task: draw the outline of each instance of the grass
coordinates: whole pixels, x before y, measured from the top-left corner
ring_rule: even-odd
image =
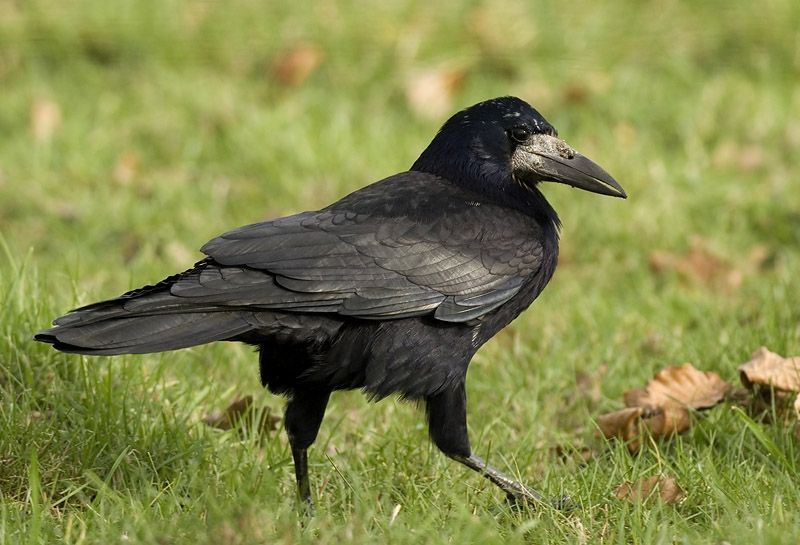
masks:
[[[0,1],[0,528],[0,543],[684,543],[796,543],[800,541],[798,441],[791,426],[754,422],[738,410],[722,406],[699,418],[691,431],[673,441],[649,445],[638,456],[594,438],[594,416],[620,406],[621,392],[641,385],[663,365],[688,361],[735,382],[737,366],[762,344],[784,355],[800,355],[800,205],[796,176],[800,166],[799,3],[787,0],[751,7],[743,3],[609,2],[600,7],[570,7],[558,2],[390,2],[366,8],[325,1],[310,8],[285,2],[87,1],[57,3]],[[357,392],[336,394],[311,457],[318,516],[303,528],[295,516],[290,455],[280,429],[265,438],[207,429],[200,418],[242,393],[277,411],[282,401],[260,392],[254,355],[245,347],[214,345],[161,355],[93,359],[59,354],[30,340],[32,333],[66,310],[158,279],[192,263],[202,242],[229,228],[268,217],[319,207],[364,184],[409,167],[443,119],[413,115],[403,90],[418,69],[442,66],[465,72],[465,82],[452,98],[452,110],[492,96],[514,93],[534,103],[569,142],[612,172],[632,196],[625,202],[550,186],[545,190],[564,221],[561,265],[552,284],[530,310],[477,354],[469,376],[470,430],[477,452],[551,496],[567,493],[580,505],[573,513],[510,511],[492,485],[441,456],[429,445],[419,409],[392,399],[370,407]],[[746,272],[738,289],[651,271],[648,262],[652,250],[688,252],[693,236],[700,236],[717,256]],[[661,473],[674,476],[687,495],[678,505],[626,503],[613,497],[619,483]],[[299,42],[313,42],[325,53],[321,65],[297,88],[282,86],[269,75],[272,59]],[[599,455],[586,465],[558,460],[551,447],[591,445]],[[598,401],[576,389],[576,372],[594,373],[608,363]],[[43,105],[52,134],[35,135],[30,117]],[[770,256],[763,268],[746,270],[749,251],[761,245]]]

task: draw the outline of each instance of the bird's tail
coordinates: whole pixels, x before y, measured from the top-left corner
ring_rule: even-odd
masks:
[[[170,293],[169,286],[182,276],[196,271],[191,270],[154,285],[132,291],[120,297],[79,308],[55,320],[52,327],[35,334],[34,340],[51,344],[60,351],[93,355],[110,355],[161,352],[229,339],[253,330],[257,318],[245,310],[194,304],[190,305]]]
[[[113,316],[86,323],[79,322],[62,324],[57,320],[52,328],[40,332],[35,335],[34,340],[51,344],[60,351],[92,355],[107,355],[148,353],[172,350],[233,338],[254,328],[238,312],[212,311],[208,312],[179,312],[149,315]]]

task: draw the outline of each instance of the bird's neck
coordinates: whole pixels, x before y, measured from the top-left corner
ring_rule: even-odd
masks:
[[[545,231],[557,237],[561,226],[560,219],[555,211],[538,188],[522,184],[516,181],[508,170],[499,167],[493,163],[483,163],[469,162],[461,165],[456,161],[429,161],[425,153],[412,165],[411,170],[433,174],[449,181],[480,196],[484,200],[514,209],[535,219]]]
[[[523,186],[512,181],[511,183],[516,185],[520,200],[524,208],[524,212],[534,217],[538,223],[557,237],[561,227],[560,219],[554,209],[537,187]]]

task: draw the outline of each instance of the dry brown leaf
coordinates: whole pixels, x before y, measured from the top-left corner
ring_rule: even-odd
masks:
[[[755,385],[762,385],[785,391],[800,392],[800,357],[785,358],[770,351],[766,347],[762,347],[752,355],[750,360],[738,368],[741,380],[745,387],[752,390]]]
[[[632,450],[638,449],[641,443],[639,439],[640,432],[639,423],[643,410],[641,407],[631,407],[600,415],[596,420],[602,434],[607,438],[618,438],[635,445]]]
[[[664,476],[652,476],[633,483],[627,481],[622,484],[616,489],[615,494],[617,498],[627,500],[633,503],[646,502],[653,499],[659,499],[665,503],[670,504],[679,502],[685,495],[683,491],[673,478]]]
[[[747,256],[737,259],[737,266],[732,265],[729,261],[719,257],[708,248],[709,244],[706,240],[698,236],[692,236],[689,253],[681,254],[660,250],[652,251],[649,257],[649,264],[652,271],[657,274],[662,274],[666,272],[674,272],[685,281],[700,283],[713,287],[734,290],[740,287],[746,275],[755,273],[762,269],[771,256],[768,248],[763,245],[757,245],[752,248]]]
[[[643,436],[648,435],[655,439],[672,436],[688,430],[691,426],[689,408],[698,409],[712,407],[723,400],[732,387],[721,379],[716,373],[699,371],[688,363],[681,366],[671,366],[660,371],[648,384],[645,388],[628,391],[623,395],[627,408],[600,416],[597,421],[601,431],[606,438],[619,438],[626,442],[630,451],[634,452],[640,448]]]
[[[281,421],[280,417],[272,415],[268,409],[260,410],[260,417],[257,423],[256,418],[259,413],[253,405],[253,397],[249,395],[240,398],[235,399],[224,411],[216,411],[202,418],[203,423],[211,427],[223,430],[228,430],[236,428],[242,429],[246,428],[253,427],[260,433],[265,433],[276,429]]]
[[[301,43],[286,51],[274,58],[271,67],[272,76],[279,82],[285,86],[290,87],[296,87],[302,84],[314,71],[321,63],[324,57],[323,51],[316,45],[309,43]]]
[[[758,144],[744,144],[729,140],[720,144],[715,151],[712,160],[714,167],[719,168],[733,168],[741,172],[752,172],[762,167],[766,162],[767,158],[764,147]]]
[[[686,280],[729,289],[736,289],[740,287],[743,279],[743,272],[736,269],[729,263],[713,254],[707,247],[707,243],[701,237],[695,236],[691,238],[691,247],[689,252],[683,255],[661,250],[653,251],[650,255],[649,262],[651,269],[656,273],[661,273],[673,271]]]
[[[668,404],[663,407],[658,408],[652,415],[644,419],[644,424],[649,434],[654,438],[667,437],[681,433],[689,429],[691,425],[691,421],[689,412],[685,407]]]
[[[587,102],[591,96],[592,92],[584,82],[576,81],[564,86],[562,90],[563,99],[566,103],[573,104],[582,104]]]
[[[30,123],[31,131],[36,142],[41,144],[49,142],[61,126],[61,111],[59,105],[54,101],[47,99],[38,99],[33,102],[30,112]]]
[[[227,430],[232,429],[236,424],[247,412],[251,410],[253,401],[253,397],[249,395],[234,400],[224,411],[215,411],[201,419],[205,424],[218,429]]]
[[[135,178],[139,168],[139,159],[135,153],[128,151],[123,153],[118,157],[112,173],[113,179],[119,184],[125,186],[129,185],[131,181]]]
[[[683,407],[672,404],[662,407],[655,408],[635,407],[630,407],[599,416],[597,422],[601,431],[607,439],[616,438],[625,441],[630,452],[636,452],[641,447],[643,438],[648,435],[654,439],[668,437],[688,430],[691,424],[689,412]]]
[[[169,259],[177,266],[185,266],[187,263],[191,263],[195,256],[195,252],[185,245],[173,239],[172,241],[168,242],[164,249],[164,252]]]
[[[418,116],[430,119],[440,119],[452,110],[453,96],[463,84],[466,74],[462,68],[443,66],[422,71],[411,76],[405,85],[405,95],[409,108]]]
[[[624,402],[627,407],[663,407],[670,404],[698,409],[710,408],[721,402],[733,387],[723,380],[716,373],[699,371],[690,362],[680,366],[670,366],[658,372],[645,388],[628,391],[624,395]]]

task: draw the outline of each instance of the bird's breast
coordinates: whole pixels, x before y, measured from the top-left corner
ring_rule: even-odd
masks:
[[[505,327],[527,309],[545,288],[553,276],[557,265],[558,257],[558,232],[554,225],[552,229],[545,229],[542,239],[542,258],[541,265],[536,272],[530,275],[525,281],[518,293],[495,311],[484,316],[474,330],[472,335],[473,345],[476,349]]]

